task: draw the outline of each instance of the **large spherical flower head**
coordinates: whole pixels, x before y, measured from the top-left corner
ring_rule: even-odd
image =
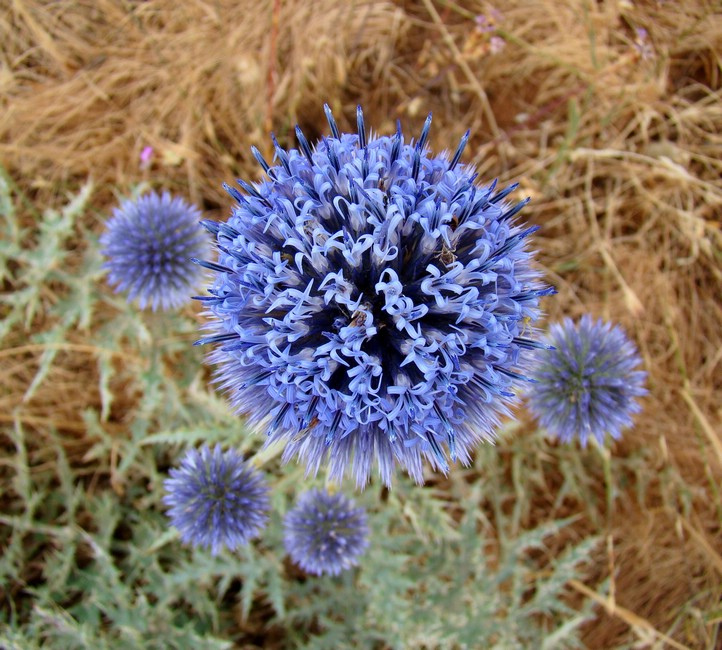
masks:
[[[554,347],[540,355],[540,362],[533,375],[537,382],[529,389],[529,407],[546,431],[567,443],[577,437],[584,446],[592,435],[601,445],[607,433],[618,440],[622,429],[632,425],[631,415],[641,410],[636,398],[647,394],[644,386],[646,373],[636,369],[641,362],[635,346],[627,337],[621,328],[585,315],[576,325],[570,318],[551,326],[547,342]]]
[[[315,575],[337,575],[357,564],[367,545],[368,528],[366,515],[363,508],[356,508],[354,502],[341,494],[330,494],[325,491],[316,489],[305,493],[299,499],[297,505],[284,517],[284,540],[286,548],[292,560],[308,573]]]
[[[244,544],[257,535],[266,524],[269,506],[268,487],[262,475],[246,463],[242,457],[233,449],[223,452],[218,444],[213,450],[206,446],[188,451],[182,460],[179,468],[170,470],[170,478],[165,481],[166,495],[163,500],[169,508],[168,513],[172,523],[179,531],[184,542],[197,546],[210,547],[214,555],[224,546],[233,549]]]
[[[267,424],[268,441],[285,440],[284,458],[301,457],[312,474],[327,464],[331,478],[339,480],[350,466],[359,486],[365,485],[376,462],[383,482],[390,485],[394,466],[400,463],[418,483],[423,481],[422,460],[426,457],[433,467],[447,471],[447,455],[468,464],[471,451],[480,441],[492,439],[501,414],[506,414],[530,352],[540,345],[524,335],[538,315],[538,298],[553,291],[539,281],[525,238],[536,229],[517,225],[515,217],[526,201],[510,206],[504,199],[516,186],[497,192],[494,184],[479,187],[472,167],[458,164],[469,133],[463,137],[454,155],[431,156],[426,147],[430,115],[416,144],[406,144],[400,128],[394,136],[367,137],[362,114],[358,109],[358,134],[341,134],[327,106],[331,134],[312,148],[297,127],[300,150],[285,151],[276,143],[277,165],[272,167],[253,149],[269,180],[252,185],[239,180],[243,192],[227,188],[238,203],[227,223],[203,222],[217,240],[218,262],[197,261],[217,274],[205,302],[212,317],[209,335],[197,343],[221,343],[209,358],[219,365],[218,380],[239,412],[248,414],[250,424]]]
[[[104,266],[109,272],[109,283],[119,291],[127,291],[130,300],[137,299],[142,309],[150,305],[154,311],[176,309],[189,300],[202,275],[199,269],[189,263],[191,258],[205,255],[209,248],[206,234],[199,226],[201,215],[197,208],[187,203],[181,197],[173,197],[168,193],[149,193],[136,200],[127,200],[115,209],[100,240],[107,260]]]

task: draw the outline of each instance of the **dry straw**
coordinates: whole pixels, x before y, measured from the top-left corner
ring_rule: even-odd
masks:
[[[318,135],[323,101],[330,103],[344,128],[351,126],[356,103],[365,105],[368,122],[388,131],[399,116],[412,133],[431,109],[434,113],[433,147],[457,141],[466,128],[472,128],[471,156],[485,178],[521,179],[523,190],[533,198],[528,215],[544,227],[538,240],[550,278],[561,291],[549,317],[590,312],[621,323],[639,344],[649,375],[650,394],[637,428],[612,450],[615,456],[646,459],[608,515],[609,551],[600,559],[598,578],[614,567],[614,602],[607,603],[584,637],[591,647],[605,648],[639,639],[653,644],[670,635],[676,647],[709,647],[715,623],[696,619],[692,610],[709,608],[722,583],[722,541],[711,486],[722,479],[720,392],[722,388],[722,98],[719,54],[722,50],[722,17],[714,2],[508,2],[496,26],[505,48],[493,55],[475,29],[475,16],[492,10],[484,3],[444,0],[414,2],[345,2],[330,0],[153,2],[13,0],[0,11],[0,158],[25,192],[40,204],[54,202],[56,189],[95,180],[94,204],[104,210],[111,204],[113,187],[124,189],[141,180],[182,193],[208,210],[228,211],[220,182],[256,174],[249,146],[267,149],[266,125],[271,124],[283,143],[292,143],[291,126],[299,121],[310,138]],[[51,381],[23,402],[42,350],[26,345],[27,334],[18,332],[4,352],[0,415],[18,411],[25,424],[40,430],[52,425],[83,438],[82,409],[100,404],[95,363],[109,351],[84,348],[81,334],[64,345],[51,370]],[[635,28],[645,28],[652,56],[645,59],[635,43]],[[140,165],[140,153],[149,146],[155,150],[149,166]],[[634,495],[642,478],[647,484],[641,505]]]

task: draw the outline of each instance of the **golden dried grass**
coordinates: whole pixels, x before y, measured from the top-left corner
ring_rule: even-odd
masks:
[[[398,116],[412,133],[430,109],[434,111],[433,148],[453,147],[466,127],[474,134],[467,153],[485,178],[518,179],[532,199],[527,218],[544,225],[538,240],[544,264],[561,295],[547,302],[551,318],[589,311],[620,322],[639,343],[649,375],[650,394],[637,426],[612,453],[624,457],[646,449],[646,463],[638,475],[648,482],[642,503],[633,497],[634,484],[608,514],[611,545],[600,557],[599,577],[614,567],[614,598],[585,635],[591,647],[605,648],[638,639],[642,647],[663,647],[665,633],[682,647],[711,647],[716,623],[697,619],[719,599],[722,580],[722,531],[713,489],[722,479],[721,427],[722,353],[722,93],[721,88],[722,14],[715,2],[508,2],[497,26],[507,45],[501,54],[492,55],[484,38],[474,31],[474,16],[492,8],[472,1],[358,2],[284,0],[270,3],[191,0],[187,3],[80,0],[71,3],[14,0],[0,11],[0,155],[15,179],[38,203],[52,202],[56,189],[94,178],[96,207],[108,209],[116,189],[144,180],[185,194],[208,210],[228,209],[220,184],[237,176],[255,178],[258,172],[248,149],[253,144],[268,152],[268,127],[290,145],[292,124],[299,122],[311,137],[318,136],[322,102],[329,101],[343,127],[351,127],[356,103],[364,104],[370,125],[388,131]],[[41,428],[49,423],[82,434],[81,407],[99,405],[92,355],[60,354],[52,369],[56,393],[38,393],[22,412],[28,423]],[[20,405],[41,351],[28,349],[5,354],[1,412]],[[635,27],[647,28],[655,58],[645,61],[634,47]],[[156,150],[150,169],[140,169],[139,154],[148,145]]]

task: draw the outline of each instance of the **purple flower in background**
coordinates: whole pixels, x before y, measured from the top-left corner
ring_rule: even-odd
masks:
[[[284,540],[286,548],[292,560],[308,573],[315,575],[331,574],[336,575],[356,565],[367,545],[368,528],[366,515],[364,509],[355,507],[353,501],[340,494],[331,495],[325,491],[315,489],[305,493],[299,499],[297,504],[284,518]]]
[[[498,23],[502,22],[503,18],[502,14],[496,8],[491,8],[487,14],[480,14],[475,17],[475,21],[477,30],[483,33],[493,33],[496,31]]]
[[[491,8],[488,14],[480,14],[476,16],[475,21],[477,31],[489,37],[488,46],[488,51],[492,54],[499,54],[506,46],[506,40],[497,34],[497,25],[503,20],[503,16],[498,10]]]
[[[585,447],[591,435],[601,444],[606,434],[618,440],[622,429],[632,425],[631,415],[641,410],[636,398],[647,394],[644,386],[646,373],[635,369],[642,363],[636,348],[621,328],[585,315],[578,324],[567,318],[562,323],[552,325],[547,341],[554,348],[539,355],[540,362],[533,375],[537,382],[529,390],[529,407],[542,426],[565,443],[577,438]]]
[[[497,54],[501,52],[506,46],[506,41],[502,38],[498,36],[493,36],[490,40],[490,52],[493,54]]]
[[[269,505],[268,488],[262,475],[245,462],[242,456],[232,449],[224,452],[218,444],[213,450],[206,446],[188,451],[182,460],[179,469],[171,469],[169,478],[164,483],[167,493],[163,500],[169,508],[168,514],[172,523],[179,531],[184,542],[197,546],[209,547],[214,555],[224,546],[233,549],[244,544],[257,535],[266,524]]]
[[[175,309],[190,300],[193,288],[200,282],[202,272],[188,264],[190,258],[206,254],[209,249],[206,235],[198,225],[201,215],[198,209],[178,197],[173,197],[169,194],[150,193],[135,200],[126,200],[113,212],[100,239],[106,261],[104,266],[109,272],[108,281],[119,291],[127,291],[130,300],[137,299],[142,309],[150,305],[154,311]]]
[[[447,457],[468,464],[475,445],[493,439],[501,417],[513,402],[531,351],[541,346],[522,331],[539,316],[538,299],[554,291],[542,283],[525,244],[536,228],[517,224],[516,215],[528,201],[512,204],[505,200],[517,185],[498,191],[495,184],[480,186],[473,168],[458,162],[469,137],[467,131],[453,155],[432,156],[426,147],[431,120],[429,115],[417,142],[406,143],[400,129],[392,136],[368,137],[360,107],[357,112],[358,134],[341,134],[329,109],[325,108],[332,134],[312,147],[297,127],[298,149],[286,151],[276,144],[277,165],[271,167],[254,147],[253,152],[269,179],[256,184],[238,181],[244,193],[227,188],[238,203],[227,223],[203,222],[217,240],[218,262],[195,261],[215,272],[215,282],[204,302],[211,317],[210,334],[196,343],[220,345],[209,357],[218,365],[217,379],[239,413],[247,414],[251,425],[266,425],[268,443],[285,440],[284,460],[299,456],[313,475],[325,464],[332,478],[341,479],[350,467],[359,486],[367,484],[374,463],[388,486],[397,463],[421,484],[423,459],[446,473]]]
[[[648,33],[646,29],[642,28],[635,28],[635,36],[634,47],[643,60],[650,60],[654,59],[655,53],[653,47],[648,38]]]

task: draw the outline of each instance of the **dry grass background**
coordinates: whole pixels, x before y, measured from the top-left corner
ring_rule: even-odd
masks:
[[[599,555],[598,578],[614,572],[613,598],[601,602],[599,619],[586,628],[588,646],[606,648],[638,640],[640,647],[708,647],[722,614],[702,619],[722,597],[722,438],[722,180],[722,5],[714,1],[548,0],[499,2],[498,34],[507,42],[501,54],[490,53],[488,39],[475,29],[474,16],[492,13],[490,4],[468,0],[375,1],[305,0],[189,0],[183,3],[118,0],[7,0],[0,12],[0,159],[21,188],[39,205],[57,205],[63,193],[92,177],[97,214],[88,214],[86,226],[98,232],[115,193],[141,181],[184,194],[219,218],[230,206],[220,184],[238,176],[255,179],[259,172],[248,148],[253,144],[270,153],[269,129],[293,146],[292,127],[297,121],[311,138],[323,133],[322,103],[330,103],[342,128],[353,129],[355,104],[363,104],[369,124],[388,132],[399,117],[408,133],[418,132],[428,110],[435,113],[430,142],[433,149],[452,148],[468,127],[473,133],[465,158],[478,164],[482,178],[518,179],[532,200],[526,218],[544,226],[537,238],[542,260],[561,295],[547,303],[551,319],[590,311],[621,323],[639,344],[649,375],[650,394],[636,428],[610,450],[615,457],[643,458],[643,465],[607,514],[608,549]],[[28,333],[15,332],[1,358],[0,422],[17,417],[38,430],[51,425],[73,434],[83,447],[82,409],[100,404],[94,362],[77,335],[55,359],[50,380],[29,401],[22,398],[37,368],[42,346],[23,346]],[[634,46],[636,28],[646,28],[653,55],[645,59]],[[155,150],[150,166],[142,169],[138,156],[147,145]]]

